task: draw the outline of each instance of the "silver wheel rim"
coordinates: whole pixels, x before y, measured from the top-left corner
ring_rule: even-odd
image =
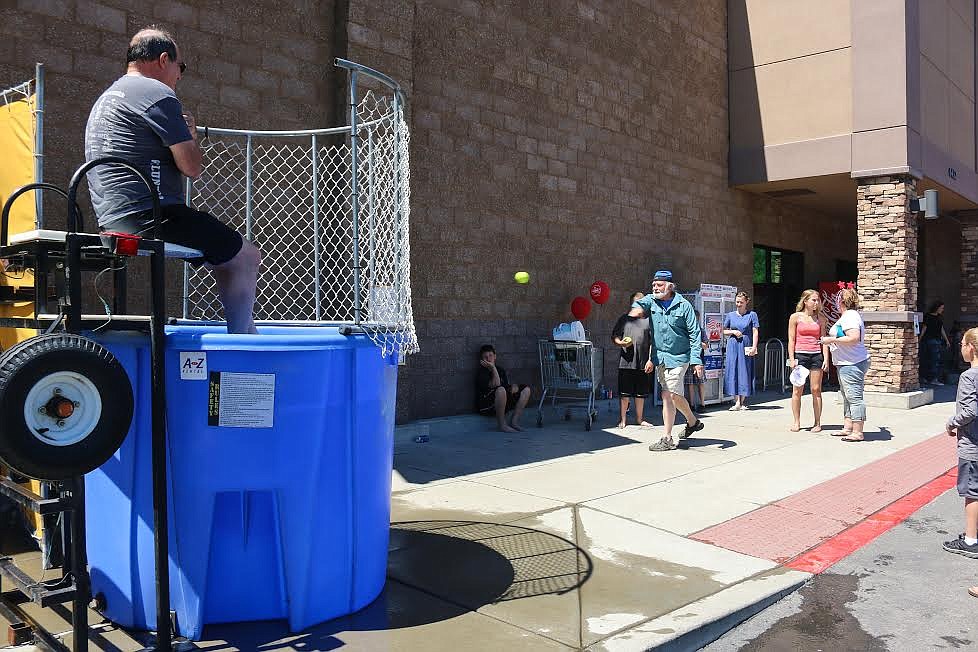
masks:
[[[99,422],[102,411],[102,403],[98,389],[89,379],[78,373],[67,371],[60,371],[48,375],[38,381],[30,390],[25,401],[24,412],[25,423],[34,437],[48,445],[61,447],[76,444],[89,436]],[[43,411],[46,405],[56,394],[74,403],[74,410],[70,417],[60,419]]]

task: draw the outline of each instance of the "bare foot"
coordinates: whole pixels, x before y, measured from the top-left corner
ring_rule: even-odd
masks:
[[[811,429],[811,432],[816,433],[821,432],[822,430],[821,426],[817,424]]]
[[[501,431],[509,433],[514,433],[519,431],[509,426],[504,424],[500,428]]]
[[[619,422],[617,426],[616,427],[620,429],[621,429],[625,428],[627,424],[624,422]]]
[[[523,432],[523,428],[519,425],[517,423],[513,422],[512,424],[511,422],[511,427],[517,431]]]
[[[654,427],[654,425],[648,422],[643,420],[640,424],[640,427],[650,428]]]
[[[789,427],[789,431],[792,432],[799,432],[800,430],[800,425],[796,424]]]

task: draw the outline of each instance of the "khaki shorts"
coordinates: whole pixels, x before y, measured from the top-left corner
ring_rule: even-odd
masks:
[[[680,366],[666,369],[663,365],[656,366],[656,373],[658,382],[661,389],[680,396],[684,396],[684,377],[689,364],[684,364]]]

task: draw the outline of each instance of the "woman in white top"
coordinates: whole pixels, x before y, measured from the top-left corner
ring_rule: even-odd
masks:
[[[864,400],[865,377],[869,367],[869,355],[864,343],[865,327],[862,319],[857,310],[861,298],[854,289],[843,289],[839,296],[839,306],[843,311],[838,321],[829,330],[829,334],[822,338],[823,342],[829,345],[832,352],[832,362],[836,367],[843,397],[844,429],[839,433],[833,433],[834,436],[841,436],[843,441],[854,442],[864,440],[863,430],[866,417],[866,408]]]

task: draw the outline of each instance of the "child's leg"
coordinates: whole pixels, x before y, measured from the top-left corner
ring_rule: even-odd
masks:
[[[978,499],[965,498],[965,535],[966,539],[971,540],[978,539]]]

